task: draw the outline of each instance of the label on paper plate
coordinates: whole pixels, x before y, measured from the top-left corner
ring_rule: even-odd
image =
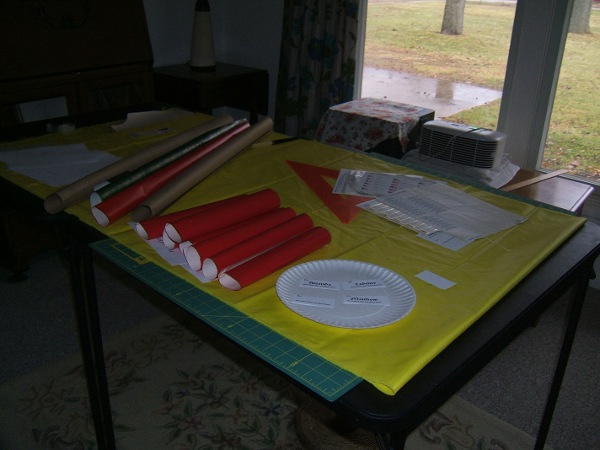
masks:
[[[389,306],[389,299],[387,295],[344,295],[343,299],[343,303],[349,305],[368,305],[385,306]]]
[[[317,280],[312,280],[304,278],[300,283],[300,287],[305,288],[316,288],[332,290],[340,290],[340,283],[335,281]]]
[[[348,281],[343,282],[343,288],[349,290],[359,289],[378,288],[385,288],[386,286],[382,280],[378,279],[362,279],[364,280]]]
[[[291,300],[295,303],[311,306],[330,308],[335,308],[335,299],[321,297],[309,296],[299,294],[295,294]]]
[[[299,293],[294,293],[291,299],[294,303],[310,306],[329,308],[335,308],[336,298],[329,298],[325,295],[333,295],[345,305],[366,305],[389,306],[390,302],[389,298],[385,293],[381,294],[372,292],[386,288],[386,284],[380,279],[371,279],[361,278],[356,280],[344,281],[336,281],[302,278],[299,283],[299,288],[308,288],[312,290],[317,294],[320,289],[325,296],[313,295],[307,295]],[[364,290],[362,294],[349,294],[343,292]],[[341,291],[338,293],[332,293],[332,291]],[[328,290],[328,294],[324,293]]]

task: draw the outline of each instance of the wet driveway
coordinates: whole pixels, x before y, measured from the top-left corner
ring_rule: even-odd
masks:
[[[436,118],[443,118],[464,110],[488,103],[501,97],[501,91],[465,84],[411,75],[407,73],[364,67],[363,71],[362,90],[361,97],[385,98],[392,101],[434,109]]]

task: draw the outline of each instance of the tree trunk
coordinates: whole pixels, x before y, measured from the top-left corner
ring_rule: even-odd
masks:
[[[459,35],[463,33],[463,22],[466,0],[446,0],[442,25],[441,33],[451,35]]]
[[[573,6],[569,27],[569,32],[582,34],[586,33],[590,33],[590,20],[592,5],[592,0],[575,0]]]

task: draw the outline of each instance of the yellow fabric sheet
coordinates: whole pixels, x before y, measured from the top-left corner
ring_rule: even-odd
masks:
[[[474,242],[459,251],[448,250],[416,237],[415,233],[369,213],[363,211],[350,224],[343,224],[295,174],[285,160],[337,169],[343,168],[402,173],[416,173],[411,170],[358,153],[354,153],[314,142],[300,140],[276,146],[265,146],[246,150],[209,177],[170,208],[169,212],[265,188],[273,188],[281,197],[282,205],[294,208],[297,213],[308,213],[316,224],[327,228],[333,236],[330,244],[300,261],[336,258],[369,262],[391,269],[406,279],[416,291],[416,306],[408,316],[396,323],[382,327],[362,330],[342,329],[316,323],[289,310],[276,296],[275,282],[284,269],[237,292],[227,290],[214,281],[203,285],[183,269],[166,264],[129,226],[125,218],[105,228],[97,226],[85,202],[66,210],[115,240],[128,246],[179,277],[183,278],[283,335],[368,381],[386,394],[394,394],[425,365],[482,315],[584,223],[583,219],[519,201],[472,187],[450,184],[494,205],[527,217],[527,221],[508,230]],[[98,137],[96,128],[81,131],[81,136],[70,136],[71,142],[86,142],[91,149],[108,149],[115,145],[117,155],[128,152],[128,133],[108,133],[108,137]],[[24,187],[42,198],[54,190],[3,169],[2,176]],[[425,269],[457,283],[451,289],[441,290],[414,277]],[[179,130],[194,125],[189,118],[170,125]],[[48,144],[48,139],[27,140],[26,145]],[[205,120],[206,116],[197,115],[193,120]],[[273,133],[264,140],[279,137]]]

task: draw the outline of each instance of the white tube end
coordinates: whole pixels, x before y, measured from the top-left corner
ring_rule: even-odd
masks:
[[[188,246],[184,251],[184,255],[189,265],[193,270],[198,271],[202,270],[202,264],[199,252],[192,246]]]
[[[168,223],[167,223],[164,230],[164,234],[168,234],[168,235],[172,241],[179,243],[182,241],[180,234],[177,231],[173,226],[172,224]]]
[[[239,283],[229,275],[225,272],[224,272],[219,275],[219,281],[221,285],[231,290],[235,290],[236,291],[241,289],[241,287]]]
[[[166,231],[164,231],[162,237],[163,243],[167,248],[172,249],[176,248],[177,244],[177,243],[172,240]]]
[[[148,234],[141,223],[136,223],[135,225],[135,229],[138,234],[142,239],[147,240],[148,240]]]
[[[218,269],[216,265],[212,259],[210,258],[206,258],[203,263],[202,268],[203,273],[206,278],[210,280],[215,280],[218,276]]]
[[[93,207],[91,211],[93,215],[96,220],[100,225],[105,226],[109,225],[110,222],[106,214],[97,208]]]
[[[96,193],[98,192],[92,192],[90,195],[90,200],[89,198],[90,204],[93,207],[97,205],[102,202],[102,198]]]

